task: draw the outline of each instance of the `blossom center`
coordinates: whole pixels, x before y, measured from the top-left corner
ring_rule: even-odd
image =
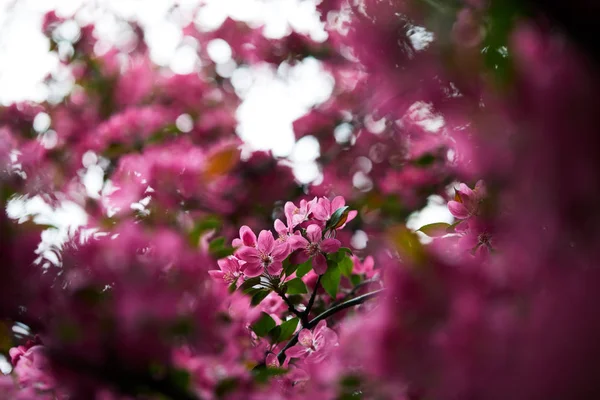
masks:
[[[307,253],[312,256],[318,253],[320,250],[319,244],[313,242],[308,245],[306,249]]]
[[[484,245],[488,247],[491,247],[491,236],[489,233],[485,232],[478,235],[478,245]]]
[[[271,255],[262,253],[261,252],[260,257],[261,263],[266,267],[273,263],[273,258]]]

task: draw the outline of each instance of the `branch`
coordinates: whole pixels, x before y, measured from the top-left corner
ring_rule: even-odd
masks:
[[[308,326],[309,322],[308,320],[310,311],[311,311],[316,295],[322,276],[323,275],[319,275],[312,293],[306,308],[303,314],[302,323],[303,327],[304,327]]]
[[[312,320],[305,326],[302,328],[310,329],[317,325],[321,321],[343,310],[363,303],[368,300],[375,297],[383,292],[384,288],[365,294],[332,307],[320,314]],[[285,360],[285,351],[297,343],[300,330],[299,332],[295,334],[280,352],[278,353],[277,357],[281,365]]]
[[[277,288],[276,292],[284,301],[287,305],[290,312],[291,312],[295,315],[302,321],[302,325],[305,326],[304,322],[305,318],[304,314],[297,310],[290,300],[283,292],[278,289]]]

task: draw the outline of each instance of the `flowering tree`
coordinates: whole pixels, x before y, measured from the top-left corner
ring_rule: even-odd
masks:
[[[101,49],[90,24],[69,40],[61,31],[75,20],[48,13],[42,26],[73,85],[42,104],[22,103],[0,108],[0,225],[3,266],[0,295],[0,350],[11,361],[13,372],[0,380],[5,398],[76,399],[80,398],[267,399],[296,398],[351,399],[592,399],[600,394],[596,378],[600,321],[595,310],[600,280],[597,258],[598,142],[593,107],[600,86],[596,75],[597,45],[572,23],[573,14],[588,24],[585,1],[561,6],[554,2],[323,0],[317,6],[329,36],[322,44],[296,32],[277,40],[264,38],[260,29],[228,18],[217,30],[205,31],[192,24],[182,27],[184,35],[196,44],[203,67],[196,73],[177,75],[152,65],[141,27],[123,20],[132,39],[119,48]],[[286,162],[265,152],[241,153],[234,112],[240,101],[227,74],[220,74],[205,50],[214,39],[227,40],[237,65],[295,63],[307,57],[315,57],[336,80],[332,96],[293,123],[296,137],[312,136],[319,141],[321,180],[299,185]],[[57,229],[17,212],[26,202],[41,200],[53,210],[72,203],[84,210],[88,222],[49,247],[39,242]],[[433,223],[411,230],[405,226],[410,214],[421,209],[432,194],[444,199],[455,223]],[[89,173],[103,177],[97,191],[84,184]],[[351,240],[359,229],[370,238],[365,247]],[[60,87],[62,76],[48,76],[48,87]],[[51,121],[40,129],[39,119]]]

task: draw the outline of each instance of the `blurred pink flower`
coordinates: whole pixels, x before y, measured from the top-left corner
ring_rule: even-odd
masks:
[[[298,339],[298,344],[289,348],[286,352],[287,357],[292,358],[303,358],[307,364],[322,362],[333,347],[338,345],[338,339],[337,335],[334,331],[327,327],[325,320],[321,320],[312,332],[307,329],[302,329],[299,334]]]

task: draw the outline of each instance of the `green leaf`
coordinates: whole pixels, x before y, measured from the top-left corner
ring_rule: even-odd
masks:
[[[235,291],[237,287],[237,280],[235,281],[229,285],[228,289],[229,293],[231,293],[235,292]]]
[[[336,298],[341,278],[341,273],[340,269],[337,264],[333,265],[330,265],[325,273],[321,279],[321,285],[330,296],[335,299]]]
[[[276,327],[275,321],[266,313],[262,311],[261,316],[257,322],[252,325],[252,329],[259,337],[263,337],[267,335],[272,329]]]
[[[450,234],[455,233],[456,233],[455,229],[457,225],[464,221],[459,220],[450,225],[446,228],[446,232]]]
[[[342,247],[337,251],[340,252],[344,252],[351,256],[353,255],[353,253],[351,249],[346,247]]]
[[[450,224],[440,222],[442,223],[435,223],[424,225],[416,231],[419,231],[430,237],[438,237],[446,235],[448,233],[447,230],[450,226]]]
[[[290,276],[296,271],[299,266],[291,263],[289,257],[285,259],[283,263],[283,267],[285,276]]]
[[[287,289],[286,293],[290,295],[301,294],[308,293],[308,290],[304,282],[299,278],[294,278],[286,283]]]
[[[188,239],[190,243],[193,247],[196,247],[202,234],[210,230],[216,230],[221,226],[221,222],[219,218],[215,216],[210,216],[197,223],[189,234]]]
[[[256,286],[260,285],[261,281],[261,277],[254,277],[248,279],[241,284],[239,288],[243,293],[247,294]]]
[[[279,342],[286,341],[292,337],[298,325],[299,319],[297,318],[293,318],[284,322],[280,325],[280,332],[277,341]]]
[[[338,262],[338,265],[342,274],[347,277],[351,277],[354,265],[352,259],[346,255],[342,259],[342,260]]]
[[[262,366],[255,367],[252,372],[255,382],[262,383],[266,383],[271,377],[278,376],[285,374],[287,370],[279,368],[268,367],[264,365],[260,365]]]
[[[343,207],[341,207],[334,212],[331,217],[326,224],[325,230],[332,230],[337,228],[343,225],[346,221],[348,217],[349,209],[348,205]]]
[[[252,306],[256,306],[266,298],[270,292],[269,290],[263,290],[265,289],[257,291],[255,294],[252,295],[251,304]]]
[[[351,281],[354,286],[358,285],[362,281],[362,277],[361,276],[356,274],[352,274],[352,276],[350,278]]]
[[[235,251],[236,250],[232,247],[228,246],[221,248],[212,252],[213,257],[217,259],[225,258],[226,257],[232,255]]]
[[[209,250],[211,253],[220,249],[224,247],[225,243],[225,238],[223,237],[220,237],[216,238],[209,243]]]
[[[312,264],[311,260],[307,260],[306,262],[299,265],[296,272],[296,276],[300,278],[306,275],[312,268]]]
[[[233,247],[225,245],[225,237],[219,237],[209,242],[209,252],[216,258],[223,258],[228,256],[234,253],[235,249]]]

